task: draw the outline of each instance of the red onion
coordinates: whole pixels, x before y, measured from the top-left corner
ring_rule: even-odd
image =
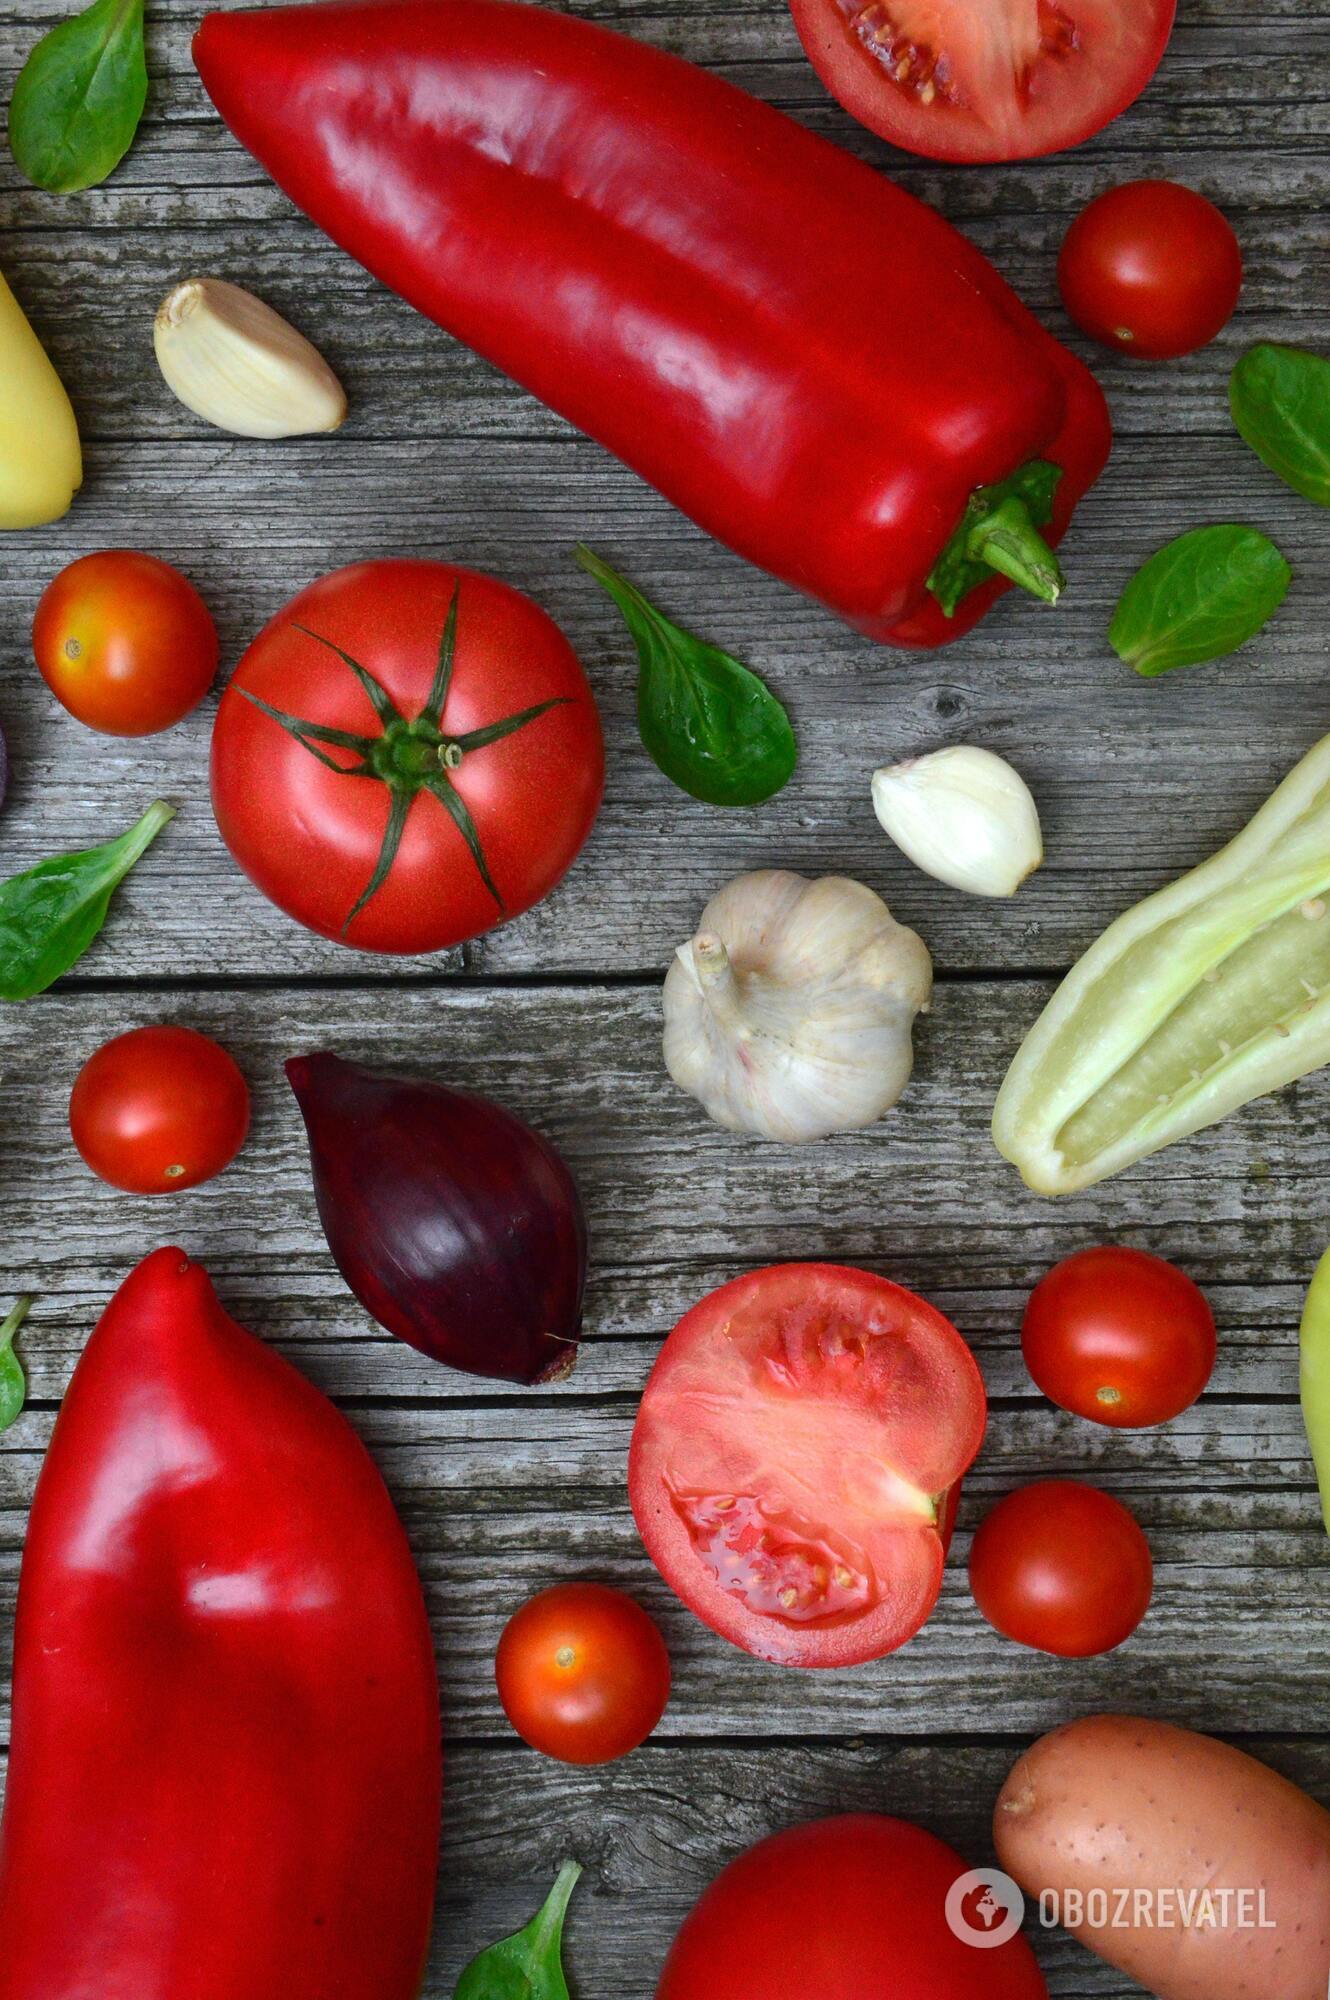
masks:
[[[474,1373],[529,1384],[565,1376],[575,1364],[587,1259],[585,1217],[572,1175],[552,1147],[513,1115],[486,1100],[433,1083],[375,1073],[327,1052],[290,1059],[285,1066],[307,1127],[319,1214],[333,1257],[354,1294],[381,1325],[433,1358]]]

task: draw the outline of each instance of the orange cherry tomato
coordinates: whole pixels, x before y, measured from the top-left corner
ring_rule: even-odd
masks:
[[[249,1093],[244,1077],[230,1054],[212,1039],[182,1026],[153,1026],[130,1031],[106,1043],[89,1058],[77,1077],[70,1100],[70,1127],[75,1146],[90,1169],[110,1185],[131,1193],[158,1194],[192,1187],[220,1173],[234,1159],[246,1137],[249,1121]]]
[[[649,1736],[661,1718],[670,1692],[670,1664],[664,1642],[654,1622],[634,1600],[607,1585],[581,1582],[553,1586],[532,1598],[508,1621],[496,1655],[496,1678],[501,1702],[512,1726],[532,1747],[563,1762],[586,1765],[606,1763],[627,1754]]]
[[[154,556],[127,550],[110,550],[83,557],[58,574],[44,592],[33,622],[33,649],[42,676],[65,709],[83,724],[106,735],[137,736],[155,733],[176,724],[202,700],[216,675],[220,646],[213,620],[197,590],[181,573]]]

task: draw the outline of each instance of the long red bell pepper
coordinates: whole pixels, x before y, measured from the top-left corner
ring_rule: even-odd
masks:
[[[441,1777],[436,1677],[422,1594],[402,1529],[374,1465],[349,1426],[315,1387],[225,1315],[202,1268],[163,1248],[132,1272],[107,1309],[74,1373],[38,1483],[19,1581],[10,1773],[0,1836],[0,1997],[16,2000],[414,2000],[422,1980],[437,1861]]]
[[[204,83],[230,127],[305,212],[383,281],[625,460],[710,533],[881,641],[931,647],[967,631],[1004,587],[997,569],[1051,599],[1061,578],[1037,527],[1055,544],[1107,456],[1111,433],[1104,399],[1089,372],[1040,326],[984,257],[934,212],[862,163],[716,76],[591,23],[509,0],[358,0],[207,16],[193,46]]]

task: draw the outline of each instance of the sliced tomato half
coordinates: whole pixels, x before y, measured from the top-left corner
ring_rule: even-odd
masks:
[[[968,162],[1013,160],[1051,153],[1078,144],[1106,126],[1137,98],[1157,69],[1173,27],[1177,0],[791,0],[794,19],[806,51],[829,91],[863,124],[898,146],[927,157]]]
[[[955,1327],[923,1299],[883,1279],[845,1266],[797,1264],[762,1269],[711,1292],[678,1323],[660,1353],[644,1392],[630,1451],[629,1482],[634,1516],[650,1556],[676,1593],[713,1630],[759,1658],[802,1667],[843,1666],[881,1657],[915,1635],[937,1603],[959,1482],[978,1452],[985,1426],[986,1396],[975,1358]]]

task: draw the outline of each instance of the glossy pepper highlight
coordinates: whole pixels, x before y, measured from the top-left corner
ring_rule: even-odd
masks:
[[[1052,549],[1105,460],[1111,436],[1105,402],[1090,373],[1040,326],[983,256],[934,212],[852,157],[718,77],[589,22],[511,0],[384,0],[208,15],[193,45],[202,80],[232,130],[306,213],[386,284],[618,455],[718,540],[826,605],[874,640],[933,647],[970,629],[1011,577],[1050,601],[1062,586]]]
[[[16,1622],[12,1743],[0,1847],[0,1995],[14,2000],[415,2000],[423,1974],[436,1870],[440,1797],[438,1700],[430,1632],[407,1542],[375,1466],[348,1424],[315,1387],[223,1313],[205,1272],[172,1248],[149,1256],[119,1288],[76,1367],[37,1486],[23,1560]]]

